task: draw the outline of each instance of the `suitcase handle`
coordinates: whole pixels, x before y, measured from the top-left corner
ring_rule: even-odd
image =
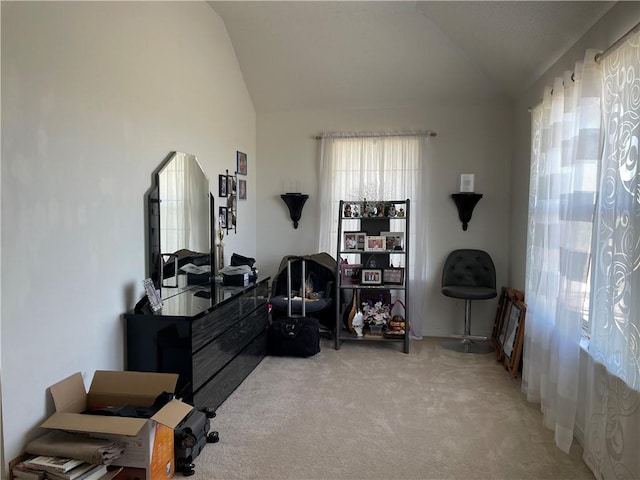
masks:
[[[305,287],[306,267],[306,262],[303,258],[299,257],[301,261],[301,287],[300,291],[302,304],[302,318],[306,315]],[[289,258],[287,262],[287,276],[288,298],[288,316],[291,317],[292,315],[292,279],[291,268],[292,258]]]

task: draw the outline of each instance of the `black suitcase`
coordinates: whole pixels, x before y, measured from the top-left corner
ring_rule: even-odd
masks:
[[[269,325],[267,331],[267,353],[276,356],[310,357],[320,352],[320,327],[318,319],[305,317],[306,311],[304,295],[305,289],[305,260],[302,258],[301,267],[302,271],[301,280],[302,285],[300,290],[302,307],[301,306],[302,315],[298,317],[292,315],[291,257],[287,265],[287,286],[288,290],[287,317],[274,320]]]
[[[195,473],[193,461],[200,453],[207,443],[216,443],[219,439],[218,431],[210,431],[210,419],[208,414],[194,408],[174,429],[174,448],[175,470],[177,473],[181,473],[185,476],[189,476]]]

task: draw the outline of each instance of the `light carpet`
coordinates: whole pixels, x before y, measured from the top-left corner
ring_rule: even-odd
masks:
[[[220,433],[220,442],[206,446],[196,461],[194,480],[231,479],[295,479],[299,480],[360,479],[595,479],[581,459],[582,450],[576,441],[570,455],[566,455],[555,446],[552,432],[543,427],[539,405],[528,403],[520,390],[520,379],[512,379],[492,354],[480,355],[459,353],[440,347],[442,339],[427,338],[411,342],[410,355],[402,353],[400,344],[364,342],[346,343],[336,352],[330,339],[322,339],[322,351],[311,359],[266,357],[219,409],[211,427]]]

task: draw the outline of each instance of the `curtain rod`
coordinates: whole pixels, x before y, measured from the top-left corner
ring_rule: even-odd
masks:
[[[611,53],[619,46],[626,41],[628,37],[640,29],[640,22],[638,22],[627,32],[602,52],[596,54],[594,60],[599,64],[603,58],[610,53]],[[529,113],[530,112],[543,102],[541,100],[533,106],[528,108]],[[572,74],[572,81],[574,78],[574,74]]]
[[[610,53],[626,40],[629,36],[635,33],[640,27],[640,22],[638,22],[626,33],[605,50],[602,52],[595,55],[595,61],[599,63],[604,57]]]
[[[426,135],[430,137],[436,137],[438,133],[431,131],[419,131],[415,132],[409,131],[410,132],[382,133],[373,133],[369,132],[359,133],[345,133],[323,134],[318,136],[312,137],[316,140],[320,140],[324,138],[328,138],[332,137],[339,138],[356,138],[379,137],[413,136],[420,135]]]

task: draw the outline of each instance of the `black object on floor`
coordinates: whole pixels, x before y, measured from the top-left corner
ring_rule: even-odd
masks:
[[[219,440],[219,435],[217,431],[210,431],[210,418],[207,413],[194,409],[178,424],[174,430],[174,447],[175,469],[177,473],[181,473],[185,476],[192,476],[195,472],[195,466],[193,462],[207,443],[217,443]]]
[[[292,316],[291,265],[293,258],[289,258],[287,266],[288,279],[287,312],[287,317],[274,319],[269,325],[267,331],[267,354],[278,356],[310,357],[320,352],[320,325],[318,319],[306,317],[306,302],[304,298],[295,301],[301,304],[301,316]],[[305,292],[305,261],[303,258],[301,267],[302,271],[302,284],[300,292]]]

